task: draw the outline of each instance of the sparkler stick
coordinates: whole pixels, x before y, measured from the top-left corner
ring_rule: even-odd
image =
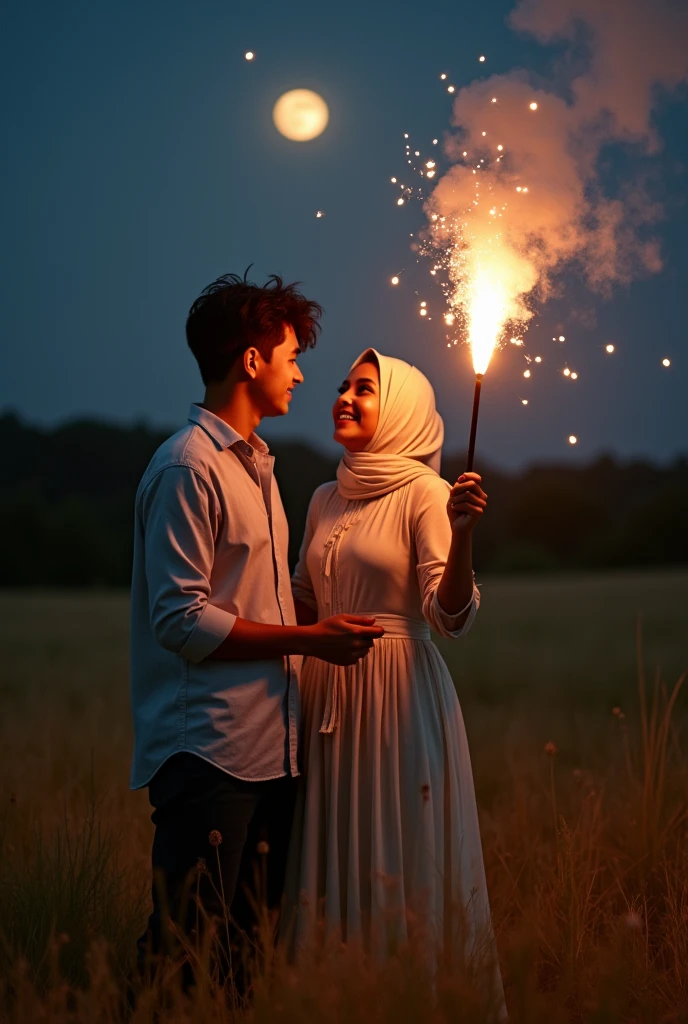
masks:
[[[466,470],[468,472],[473,470],[476,437],[481,388],[483,377],[483,373],[477,373],[476,377],[473,406]]]

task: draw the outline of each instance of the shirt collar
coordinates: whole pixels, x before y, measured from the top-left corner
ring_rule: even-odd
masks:
[[[263,454],[269,454],[269,448],[257,434],[253,433],[250,437],[248,442],[233,428],[229,424],[213,413],[197,404],[191,404],[189,412],[188,421],[201,427],[215,442],[221,448],[228,448],[240,442],[240,448],[250,447]]]

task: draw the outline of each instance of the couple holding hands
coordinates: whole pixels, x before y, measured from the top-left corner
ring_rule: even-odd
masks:
[[[475,957],[479,948],[498,999],[503,999],[495,953],[467,739],[456,690],[429,631],[457,639],[470,628],[480,602],[472,571],[471,536],[488,500],[475,473],[466,473],[451,488],[439,475],[443,428],[429,380],[413,366],[368,347],[355,361],[333,398],[334,439],[344,448],[336,480],[317,488],[311,500],[298,565],[290,579],[287,560],[288,528],[268,448],[255,432],[263,418],[287,414],[294,389],[304,379],[297,358],[316,342],[322,308],[276,276],[263,287],[229,274],[207,287],[190,309],[185,332],[205,385],[204,401],[190,408],[188,423],[157,450],[143,475],[136,498],[131,618],[132,703],[135,733],[131,786],[149,788],[153,825],[153,911],[139,945],[141,965],[169,951],[172,932],[192,933],[198,922],[196,892],[210,918],[230,907],[233,942],[255,930],[254,877],[260,863],[267,901],[296,957],[319,937],[357,944],[378,959],[418,935],[432,965],[442,956]]]

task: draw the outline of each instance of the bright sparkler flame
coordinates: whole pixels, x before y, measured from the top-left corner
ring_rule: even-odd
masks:
[[[467,309],[468,340],[470,345],[475,374],[485,374],[494,350],[508,318],[510,303],[497,267],[478,266],[468,284]]]

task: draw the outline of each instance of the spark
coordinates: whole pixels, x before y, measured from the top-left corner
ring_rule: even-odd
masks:
[[[484,55],[482,55],[479,57],[479,61],[481,62],[485,62],[486,58]]]
[[[397,183],[397,178],[395,177],[393,177],[390,179],[391,183]]]
[[[671,363],[670,359],[666,358],[662,359],[662,366],[666,367],[670,367]]]
[[[524,343],[522,339],[514,337],[510,338],[510,343],[515,345],[518,346],[523,346]]]
[[[318,218],[319,219],[324,217],[325,216],[324,211],[320,210],[319,209],[316,213],[316,218]]]
[[[436,172],[433,170],[431,170],[427,172],[426,176],[429,178],[433,178]]]
[[[437,145],[438,143],[438,139],[433,139],[432,142],[433,145]]]
[[[568,440],[569,444],[574,445],[576,444],[578,440],[577,436],[573,435],[569,435]]]
[[[609,354],[615,353],[614,352],[616,347],[612,344],[607,344],[605,347],[605,351]]]
[[[494,96],[491,100],[492,103],[497,103],[497,98],[495,97]]]
[[[455,88],[453,85],[449,85],[447,88],[447,92],[452,94],[455,92]]]
[[[391,283],[394,287],[395,286],[399,284],[399,277],[395,275],[391,279]]]
[[[487,133],[485,132],[487,131],[483,131],[482,134],[483,137],[485,137]]]
[[[434,161],[430,160],[428,161],[427,161],[425,166],[430,169],[435,167],[436,165]]]
[[[409,138],[409,134],[408,133],[404,133],[404,138],[408,139]]]
[[[400,206],[404,205],[404,199],[400,197],[397,201],[397,205]]]
[[[467,155],[467,151],[463,151],[462,155],[464,156],[462,157],[466,157]]]
[[[572,372],[571,375],[570,374],[572,380],[576,380],[578,377],[578,376],[577,372]]]
[[[529,104],[529,110],[534,111],[538,109],[538,105],[537,102],[533,101]]]
[[[565,336],[561,335],[558,337],[558,341],[560,342],[564,342],[565,340]]]
[[[521,402],[522,405],[528,405],[528,400],[526,399],[522,399]]]
[[[504,148],[502,144],[500,144],[497,146],[497,150],[501,152],[503,149]]]
[[[427,306],[427,302],[425,301],[421,301],[420,305],[423,309],[424,308]]]
[[[523,189],[519,186],[517,186],[516,189],[517,192],[521,192],[522,190]]]
[[[528,368],[528,370],[525,370],[523,374],[524,378],[530,378],[531,374],[531,372]]]
[[[447,76],[447,74],[446,73],[443,73],[439,75],[441,80],[446,80]]]
[[[420,157],[420,152],[418,151],[414,151],[414,155],[418,157],[419,155]]]
[[[568,376],[567,377],[571,375],[571,372],[569,368],[567,366],[563,371],[564,376]]]
[[[251,51],[247,51],[245,54],[245,59],[248,61],[252,61],[254,58],[254,53]]]
[[[420,313],[421,316],[427,316],[427,309],[423,308],[421,308]]]
[[[534,361],[537,363],[541,363],[542,359],[541,356],[536,356]]]

